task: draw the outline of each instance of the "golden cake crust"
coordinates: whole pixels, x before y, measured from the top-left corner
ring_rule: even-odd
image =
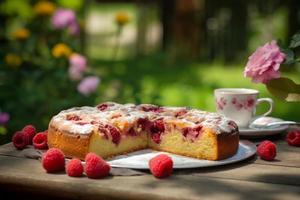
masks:
[[[64,153],[66,157],[73,157],[81,159],[84,159],[85,155],[88,153],[88,149],[90,140],[90,135],[85,135],[75,134],[65,131],[61,131],[57,128],[59,127],[55,127],[51,124],[48,129],[48,146],[51,147],[55,147],[61,149]]]

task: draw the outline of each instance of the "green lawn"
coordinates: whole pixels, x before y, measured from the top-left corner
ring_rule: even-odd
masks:
[[[298,110],[300,103],[287,103],[275,98],[270,95],[263,84],[253,84],[250,79],[243,77],[243,65],[225,66],[221,64],[208,64],[181,62],[171,62],[163,54],[151,55],[153,56],[140,57],[133,60],[113,62],[96,60],[92,64],[102,78],[102,83],[100,91],[96,101],[100,101],[111,100],[123,103],[127,102],[144,103],[153,103],[161,105],[184,106],[189,106],[211,111],[215,111],[213,92],[214,89],[224,87],[240,87],[251,88],[259,90],[261,97],[270,97],[274,99],[275,103],[275,107],[273,115],[282,118],[287,119],[300,120],[300,114]],[[258,107],[258,114],[267,110],[264,104]],[[300,82],[300,78],[287,73],[288,76],[293,76],[297,82]]]
[[[132,17],[132,21],[124,28],[135,28],[137,9],[133,4],[105,4],[97,5],[92,4],[89,8],[89,13],[107,14],[112,22],[111,27],[104,32],[96,34],[88,34],[87,41],[87,52],[91,60],[91,67],[101,76],[102,80],[100,91],[95,102],[99,102],[109,100],[121,102],[152,103],[163,105],[186,106],[196,107],[204,110],[215,111],[213,92],[214,88],[229,87],[243,87],[256,89],[260,91],[260,97],[272,97],[275,102],[275,107],[273,115],[279,117],[286,119],[300,120],[300,114],[298,110],[300,103],[290,103],[284,102],[271,96],[262,84],[253,84],[250,80],[243,77],[243,69],[245,62],[238,65],[225,66],[221,63],[206,63],[178,61],[173,61],[168,54],[158,53],[146,56],[134,57],[135,51],[135,44],[124,46],[120,46],[117,58],[113,58],[114,45],[109,44],[105,41],[115,40],[113,18],[114,14],[119,11],[125,11]],[[250,43],[250,49],[254,49],[258,46],[254,41],[261,41],[256,37],[252,36]],[[300,83],[300,76],[289,72],[288,76],[293,78],[296,82]],[[262,113],[267,109],[264,104],[258,107],[258,113]],[[282,17],[278,17],[273,20],[280,21]],[[129,56],[132,59],[126,60]],[[284,24],[279,22],[275,24]],[[277,16],[285,16],[281,14]],[[246,63],[246,56],[244,59]]]

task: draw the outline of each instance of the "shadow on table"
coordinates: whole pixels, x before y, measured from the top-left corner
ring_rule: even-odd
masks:
[[[288,175],[284,174],[275,174],[264,176],[260,176],[255,178],[260,182],[254,181],[244,181],[229,179],[201,177],[202,176],[196,176],[193,178],[181,175],[172,177],[167,180],[159,181],[155,181],[149,182],[144,184],[143,187],[147,187],[156,190],[154,189],[167,186],[174,188],[178,191],[182,190],[182,192],[188,193],[192,196],[197,196],[201,199],[239,199],[243,200],[248,199],[263,199],[267,200],[280,199],[297,199],[300,194],[299,186],[300,176],[292,176]],[[291,185],[273,184],[265,184],[272,179],[288,179],[292,180]]]

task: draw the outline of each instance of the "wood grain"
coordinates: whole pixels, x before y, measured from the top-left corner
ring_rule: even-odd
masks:
[[[167,199],[182,200],[187,199],[191,200],[196,199],[252,199],[299,199],[300,193],[300,148],[292,147],[288,146],[285,142],[277,142],[278,152],[277,161],[271,162],[263,161],[256,157],[251,158],[243,162],[225,166],[209,168],[188,170],[176,170],[173,176],[167,179],[161,180],[156,179],[150,174],[135,176],[111,176],[104,179],[96,180],[86,178],[88,177],[74,178],[68,177],[64,172],[56,174],[47,174],[42,167],[38,160],[28,159],[24,158],[17,151],[17,157],[7,156],[0,155],[0,192],[1,190],[22,194],[40,195],[44,198],[53,199],[65,198],[66,199],[147,199]]]

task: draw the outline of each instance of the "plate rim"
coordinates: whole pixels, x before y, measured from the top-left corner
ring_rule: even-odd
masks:
[[[225,161],[230,158],[224,159],[219,161],[210,161],[215,163],[204,165],[199,163],[199,165],[183,166],[175,166],[172,168],[177,169],[183,169],[202,168],[214,167],[218,166],[227,165],[235,163],[240,162],[249,158],[256,154],[256,145],[252,142],[248,140],[240,140],[239,143],[239,148],[243,146],[246,146],[250,151],[242,157],[238,159],[231,160]],[[126,165],[121,166],[118,164],[111,164],[110,161],[106,161],[112,166],[110,167],[119,168],[135,169],[144,170],[149,170],[149,167],[140,166]],[[162,153],[173,154],[167,152],[157,151]],[[185,156],[183,156],[174,154],[174,155],[183,157],[187,157]],[[231,158],[236,155],[236,154],[231,157],[229,157]]]
[[[289,125],[282,125],[276,128],[268,129],[249,129],[251,128],[245,129],[240,129],[239,131],[239,135],[244,136],[263,136],[267,136],[279,134],[283,131],[287,130],[289,127]]]

